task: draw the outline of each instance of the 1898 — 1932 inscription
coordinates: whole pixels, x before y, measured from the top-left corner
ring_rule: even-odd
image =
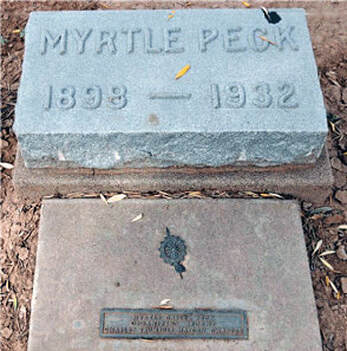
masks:
[[[169,19],[169,11],[162,10],[154,11],[42,12],[32,13],[26,29],[26,44],[23,72],[16,111],[15,127],[24,160],[28,167],[82,167],[99,168],[244,165],[266,166],[293,163],[303,164],[312,163],[319,157],[327,132],[324,107],[304,12],[298,9],[279,9],[280,21],[275,24],[268,23],[261,10],[179,10]],[[192,68],[181,78],[175,81],[175,75],[187,64]]]
[[[239,310],[172,310],[138,309],[104,309],[101,311],[100,330],[100,336],[111,338],[149,338],[153,339],[176,338],[198,338],[221,339],[248,339],[248,329],[247,312]]]

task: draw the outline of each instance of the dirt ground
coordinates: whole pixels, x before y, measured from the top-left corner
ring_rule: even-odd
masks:
[[[328,144],[328,148],[335,178],[335,182],[328,199],[318,207],[314,208],[311,204],[302,201],[302,218],[323,343],[323,350],[343,351],[347,349],[347,296],[342,289],[342,278],[347,276],[346,234],[347,208],[347,89],[346,85],[347,69],[347,2],[308,2],[306,3],[291,3],[290,7],[298,6],[306,8],[321,84],[328,113],[327,117],[330,129]],[[24,203],[17,198],[12,181],[12,170],[1,167],[1,203],[2,207],[0,248],[1,282],[0,298],[2,304],[0,314],[1,328],[0,349],[4,351],[12,351],[26,350],[30,315],[30,304],[32,292],[38,234],[40,203]],[[1,6],[1,67],[2,71],[1,90],[1,104],[2,124],[0,144],[2,161],[14,165],[17,142],[12,130],[17,92],[21,70],[25,35],[23,30],[29,14],[32,10],[91,9],[107,10],[111,8],[152,8],[159,7],[148,1],[145,6],[139,2],[130,6],[109,2],[54,2],[4,1]],[[253,193],[239,194],[216,191],[193,193],[186,192],[170,194],[161,192],[148,194],[128,194],[129,197],[153,197],[180,198],[193,196],[206,197],[228,197],[243,196],[258,197],[263,195]],[[188,1],[171,3],[172,8],[193,7]],[[272,7],[286,7],[286,4],[280,2]],[[214,7],[233,7],[224,3]],[[318,246],[318,251],[312,254]],[[242,7],[241,3],[236,7]]]

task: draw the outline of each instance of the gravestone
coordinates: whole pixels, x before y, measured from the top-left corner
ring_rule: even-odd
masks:
[[[295,350],[306,351],[321,350],[320,336],[298,206],[295,201],[229,199],[223,200],[124,200],[109,207],[99,199],[79,199],[75,200],[44,200],[41,219],[28,351],[78,350],[113,351],[171,350],[186,351],[190,350],[257,351],[273,350],[290,351]],[[161,301],[170,299],[171,310],[157,308]],[[142,212],[142,219],[133,221]]]
[[[185,166],[198,167],[245,166],[314,165],[321,154],[327,134],[325,111],[304,11],[300,9],[277,9],[280,20],[277,24],[269,23],[260,9],[206,10],[177,10],[171,19],[167,10],[151,11],[33,12],[27,25],[25,55],[16,111],[15,129],[26,168],[132,168]],[[177,73],[189,64],[191,68],[180,79],[175,79]]]

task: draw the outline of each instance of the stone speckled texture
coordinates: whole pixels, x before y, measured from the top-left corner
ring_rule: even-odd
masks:
[[[144,192],[161,190],[175,192],[191,190],[212,190],[245,191],[271,192],[290,195],[319,205],[328,197],[333,181],[332,170],[325,150],[313,167],[305,168],[301,167],[285,168],[272,167],[266,171],[262,168],[248,168],[236,169],[232,167],[195,169],[191,168],[174,169],[112,170],[101,170],[82,168],[61,169],[55,168],[31,169],[26,167],[19,151],[17,155],[14,175],[13,179],[18,195],[31,201],[36,201],[47,195],[65,195],[73,193],[84,193],[115,192],[128,190]]]
[[[293,201],[254,200],[124,200],[109,207],[100,200],[44,200],[40,228],[28,351],[79,350],[110,351],[174,350],[181,351],[250,351],[294,351],[321,351],[321,343],[298,205]],[[105,340],[98,337],[99,315],[101,308],[152,308],[168,297],[175,308],[238,308],[247,310],[249,321],[249,341],[185,340],[160,340],[149,342],[142,340]],[[184,264],[187,269],[182,280],[171,266],[162,261],[158,248],[165,235],[165,226],[170,228],[171,234],[180,236],[187,244],[187,255]],[[139,213],[143,213],[143,220],[131,222]]]
[[[304,11],[300,9],[276,9],[282,19],[278,24],[269,24],[259,9],[232,10],[177,10],[174,17],[168,21],[169,10],[144,11],[40,12],[32,13],[26,29],[26,48],[16,113],[15,130],[19,140],[26,166],[31,168],[54,167],[121,168],[188,166],[254,165],[263,167],[271,165],[313,163],[320,155],[327,133],[325,112]],[[192,68],[179,80],[174,79],[177,72],[188,63]],[[273,45],[259,38],[261,34],[278,45]]]

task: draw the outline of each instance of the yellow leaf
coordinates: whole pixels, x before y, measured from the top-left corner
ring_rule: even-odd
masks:
[[[180,78],[186,74],[191,67],[189,64],[185,66],[176,74],[175,78],[176,80]]]
[[[111,197],[112,198],[107,199],[107,203],[112,203],[123,200],[124,199],[127,197],[125,194],[118,194]]]
[[[173,309],[173,306],[167,305],[162,305],[158,307],[161,309]]]
[[[323,240],[319,240],[317,243],[315,248],[313,252],[312,251],[312,256],[314,256],[314,255],[320,248],[323,242]]]
[[[341,295],[339,291],[338,291],[336,295],[336,298],[339,300],[341,297]]]
[[[251,6],[248,2],[244,1],[241,1],[244,6],[248,8],[252,7]]]
[[[319,258],[324,265],[331,270],[334,271],[334,269],[332,265],[324,259],[320,257]]]
[[[277,46],[277,44],[276,43],[261,35],[260,34],[259,38],[262,39],[262,40],[267,42],[271,44],[272,45]]]
[[[131,222],[135,222],[143,218],[143,214],[141,212],[140,214],[133,218]]]
[[[15,29],[17,30],[13,30],[12,33],[16,34],[21,32],[21,30],[19,29]]]
[[[265,198],[274,197],[270,194],[264,193],[260,193],[260,196]]]
[[[201,192],[199,191],[195,191],[193,192],[189,192],[189,196],[196,197],[202,198],[201,197]]]
[[[326,286],[328,287],[330,283],[330,280],[328,276],[326,276],[325,279]]]

